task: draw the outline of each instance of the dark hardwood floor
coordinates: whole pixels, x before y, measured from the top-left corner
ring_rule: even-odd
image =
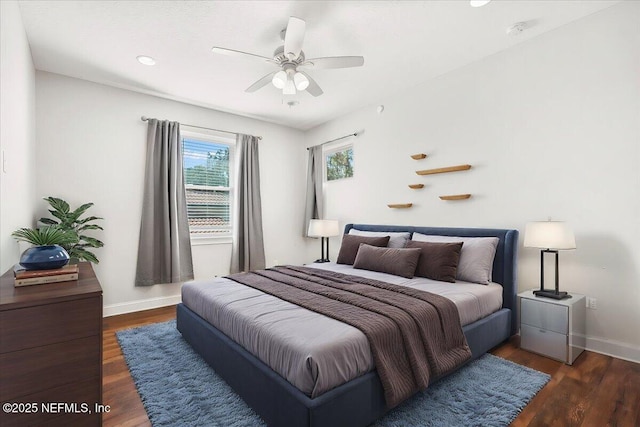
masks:
[[[640,426],[640,364],[634,363],[587,351],[583,352],[572,367],[519,349],[519,339],[515,337],[508,342],[493,350],[492,354],[552,375],[551,380],[535,397],[511,425],[515,427],[523,426],[630,427]],[[151,426],[115,337],[115,331],[168,320],[175,318],[175,306],[163,308],[104,318],[103,404],[110,405],[111,411],[103,415],[103,426]]]

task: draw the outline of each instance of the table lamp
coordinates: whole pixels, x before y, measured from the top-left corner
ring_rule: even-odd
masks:
[[[541,248],[540,263],[541,274],[540,285],[540,290],[532,292],[537,296],[551,298],[560,300],[572,297],[568,293],[559,291],[559,258],[558,254],[559,250],[568,250],[577,248],[576,247],[574,234],[564,221],[547,221],[531,222],[526,225],[524,243],[525,247]],[[544,285],[544,253],[551,253],[555,254],[555,290],[545,290]]]
[[[329,237],[340,235],[339,224],[337,220],[329,220],[313,219],[309,221],[308,234],[309,237],[321,237],[321,258],[315,261],[317,263],[329,262]]]

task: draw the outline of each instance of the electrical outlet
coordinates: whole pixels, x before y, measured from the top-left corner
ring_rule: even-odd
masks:
[[[591,297],[587,297],[586,300],[586,307],[593,310],[597,309],[597,302],[596,298]]]

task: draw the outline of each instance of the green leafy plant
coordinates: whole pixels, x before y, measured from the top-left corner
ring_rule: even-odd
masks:
[[[80,261],[89,261],[95,263],[99,263],[98,258],[87,248],[99,248],[104,246],[103,242],[93,237],[88,236],[84,233],[89,230],[104,230],[101,226],[91,222],[103,219],[102,217],[90,216],[80,219],[89,208],[93,206],[93,203],[86,203],[71,211],[70,205],[65,201],[59,198],[49,197],[43,199],[48,202],[51,208],[49,211],[55,219],[49,218],[41,218],[40,222],[48,225],[55,226],[61,229],[72,233],[75,237],[74,241],[61,244],[68,253],[71,258],[76,258]]]
[[[13,232],[12,235],[16,240],[28,242],[33,245],[39,246],[58,245],[62,246],[66,244],[74,244],[77,240],[76,235],[73,233],[55,226],[49,226],[37,229],[25,228],[21,228]]]

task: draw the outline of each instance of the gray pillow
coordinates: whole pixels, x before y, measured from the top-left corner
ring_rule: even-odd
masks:
[[[386,247],[389,241],[389,236],[379,237],[374,237],[358,236],[346,234],[343,237],[341,246],[336,263],[341,264],[347,264],[351,265],[354,263],[360,244],[365,243],[369,245],[380,247]]]
[[[390,248],[376,247],[361,243],[353,266],[355,268],[386,273],[407,278],[413,278],[422,249],[417,248],[410,249],[402,248]]]
[[[496,237],[460,237],[432,235],[427,235],[419,233],[414,233],[412,239],[415,241],[438,242],[444,242],[448,243],[457,242],[463,242],[463,246],[460,255],[460,259],[456,275],[458,280],[482,284],[490,284],[492,277],[492,273],[493,263],[499,239]]]
[[[391,248],[401,248],[405,247],[410,238],[410,232],[388,232],[366,231],[358,230],[353,228],[349,230],[349,234],[354,235],[373,237],[390,236],[389,242],[387,246]]]
[[[451,243],[421,242],[412,240],[407,243],[407,248],[421,248],[421,253],[416,270],[415,276],[424,277],[434,280],[448,282],[455,282],[457,270],[460,258],[460,253],[463,246],[463,242]]]

